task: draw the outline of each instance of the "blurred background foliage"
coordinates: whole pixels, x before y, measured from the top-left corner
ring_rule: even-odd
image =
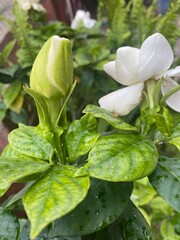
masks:
[[[20,122],[32,125],[38,123],[33,100],[24,93],[22,86],[29,83],[29,76],[34,59],[45,41],[52,35],[57,35],[71,39],[74,62],[74,77],[77,81],[77,85],[68,103],[68,115],[69,121],[77,119],[81,116],[82,111],[87,104],[93,104],[97,105],[100,97],[121,87],[121,86],[111,79],[103,70],[103,65],[108,62],[114,59],[117,48],[124,46],[140,47],[144,39],[155,32],[160,32],[166,37],[174,50],[180,35],[180,28],[178,22],[180,18],[180,0],[171,0],[167,11],[163,14],[158,11],[158,1],[154,0],[147,3],[140,0],[132,0],[128,1],[122,0],[98,0],[98,7],[95,11],[97,20],[96,24],[93,28],[89,29],[82,27],[74,30],[66,23],[56,20],[51,21],[46,19],[46,12],[38,12],[32,9],[28,11],[23,11],[15,1],[13,8],[14,19],[8,19],[0,16],[0,20],[7,23],[14,38],[5,47],[0,54],[0,121],[6,122],[8,120],[16,124]],[[133,202],[141,211],[151,226],[154,235],[154,239],[160,239],[171,240],[180,239],[180,215],[160,198],[149,184],[147,179],[143,179],[136,182],[132,197]],[[17,58],[16,63],[12,62],[9,56],[14,50]],[[133,122],[133,117],[136,112],[134,112],[124,120],[129,122]],[[175,67],[180,63],[180,58],[175,54]],[[99,122],[99,127],[104,130],[107,126],[103,122]],[[172,152],[172,149],[167,150]]]

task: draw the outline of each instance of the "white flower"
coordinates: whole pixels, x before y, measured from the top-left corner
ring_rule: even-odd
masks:
[[[90,28],[94,27],[94,26],[96,22],[96,20],[90,18],[90,13],[88,12],[83,11],[85,10],[77,10],[76,14],[73,20],[72,19],[71,28],[73,29],[77,29],[83,26],[83,27],[87,28],[91,29]]]
[[[37,11],[46,11],[42,4],[38,3],[41,1],[39,0],[17,0],[20,7],[21,8],[25,11],[27,11],[31,9],[32,8]]]
[[[122,116],[126,115],[136,107],[141,102],[142,96],[142,91],[144,86],[144,82],[150,79],[158,79],[162,77],[166,79],[162,87],[162,94],[165,94],[174,87],[178,85],[171,77],[180,76],[180,66],[174,69],[168,70],[173,62],[174,58],[173,52],[168,42],[164,36],[159,33],[155,33],[146,39],[143,43],[140,49],[131,47],[122,47],[117,50],[116,56],[116,60],[108,63],[104,65],[105,72],[109,74],[112,78],[123,85],[128,86],[128,87],[119,90],[111,93],[101,98],[99,101],[100,106],[105,109],[115,113]],[[168,98],[166,102],[170,107],[176,111],[180,112],[180,90]]]

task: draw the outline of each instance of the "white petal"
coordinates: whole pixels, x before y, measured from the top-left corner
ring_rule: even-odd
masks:
[[[46,11],[42,4],[36,3],[32,3],[32,8],[37,11],[41,12]]]
[[[180,112],[180,89],[179,91],[175,93],[168,98],[166,102],[169,107],[178,112]],[[161,91],[162,89],[162,94],[164,95],[173,88],[179,85],[178,84],[178,83],[174,81],[171,79],[167,80],[169,81],[165,81],[165,82],[162,86]]]
[[[115,69],[115,61],[113,61],[106,63],[103,67],[104,71],[109,75],[115,80],[118,81]]]
[[[146,39],[143,43],[140,49],[139,70],[140,77],[141,81],[144,81],[161,74],[162,73],[169,69],[172,63],[174,58],[172,49],[165,37],[161,34],[160,33],[156,33]]]
[[[138,106],[141,101],[142,97],[142,92],[144,85],[143,83],[139,83],[132,85],[113,92],[103,97],[99,100],[100,107],[101,107],[112,112],[117,114],[121,116],[125,116],[126,115],[130,112],[136,107]]]
[[[139,50],[138,48],[128,47],[122,47],[117,50],[117,52],[115,64],[116,72],[118,80],[118,82],[119,82],[124,85],[131,85],[135,83],[139,82],[139,71],[138,73],[139,67]]]
[[[156,76],[156,79],[158,79],[162,77],[166,78],[167,77],[180,77],[180,66],[177,67],[173,69],[171,69],[158,76]]]
[[[84,22],[84,26],[85,28],[89,28],[89,29],[94,27],[95,23],[96,25],[96,20],[92,19],[84,19],[83,24]]]

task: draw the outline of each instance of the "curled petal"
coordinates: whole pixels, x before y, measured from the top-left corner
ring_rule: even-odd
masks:
[[[178,112],[180,112],[180,90],[178,91],[169,97],[166,102],[169,107]],[[177,86],[178,86],[178,83],[169,78],[167,82],[166,80],[165,82],[162,86],[161,91],[162,89],[162,94],[164,95],[170,91],[172,89]]]
[[[143,43],[140,49],[139,62],[139,72],[141,81],[144,81],[161,74],[170,68],[174,58],[172,49],[165,37],[161,34],[160,33],[156,33],[146,39]]]
[[[171,69],[158,76],[156,76],[156,79],[158,79],[162,77],[166,78],[171,77],[180,77],[180,66],[177,67],[173,69]]]
[[[106,63],[103,67],[104,71],[109,75],[115,80],[118,81],[115,68],[115,61],[113,61]]]
[[[139,83],[132,85],[113,92],[103,97],[99,100],[100,107],[101,107],[112,112],[121,116],[124,116],[131,112],[134,108],[138,106],[141,101],[142,97],[142,92],[144,85],[143,83]]]
[[[117,79],[118,82],[126,86],[131,85],[135,83],[139,82],[139,72],[138,74],[139,66],[139,50],[138,48],[128,47],[122,47],[117,50],[117,52],[115,64]]]

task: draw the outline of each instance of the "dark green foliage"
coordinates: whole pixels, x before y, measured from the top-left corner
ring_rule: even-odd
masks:
[[[99,7],[99,19],[106,15],[107,19],[107,23],[109,30],[107,33],[108,41],[112,49],[116,49],[124,45],[128,45],[132,46],[139,47],[144,40],[144,39],[155,32],[159,32],[163,34],[167,38],[171,45],[174,45],[177,39],[180,35],[180,30],[179,32],[176,26],[178,14],[177,14],[180,10],[180,0],[172,1],[168,10],[163,16],[157,10],[157,0],[153,0],[149,7],[145,6],[142,0],[130,0],[127,5],[125,0],[118,0],[114,1],[106,0],[100,0]]]

